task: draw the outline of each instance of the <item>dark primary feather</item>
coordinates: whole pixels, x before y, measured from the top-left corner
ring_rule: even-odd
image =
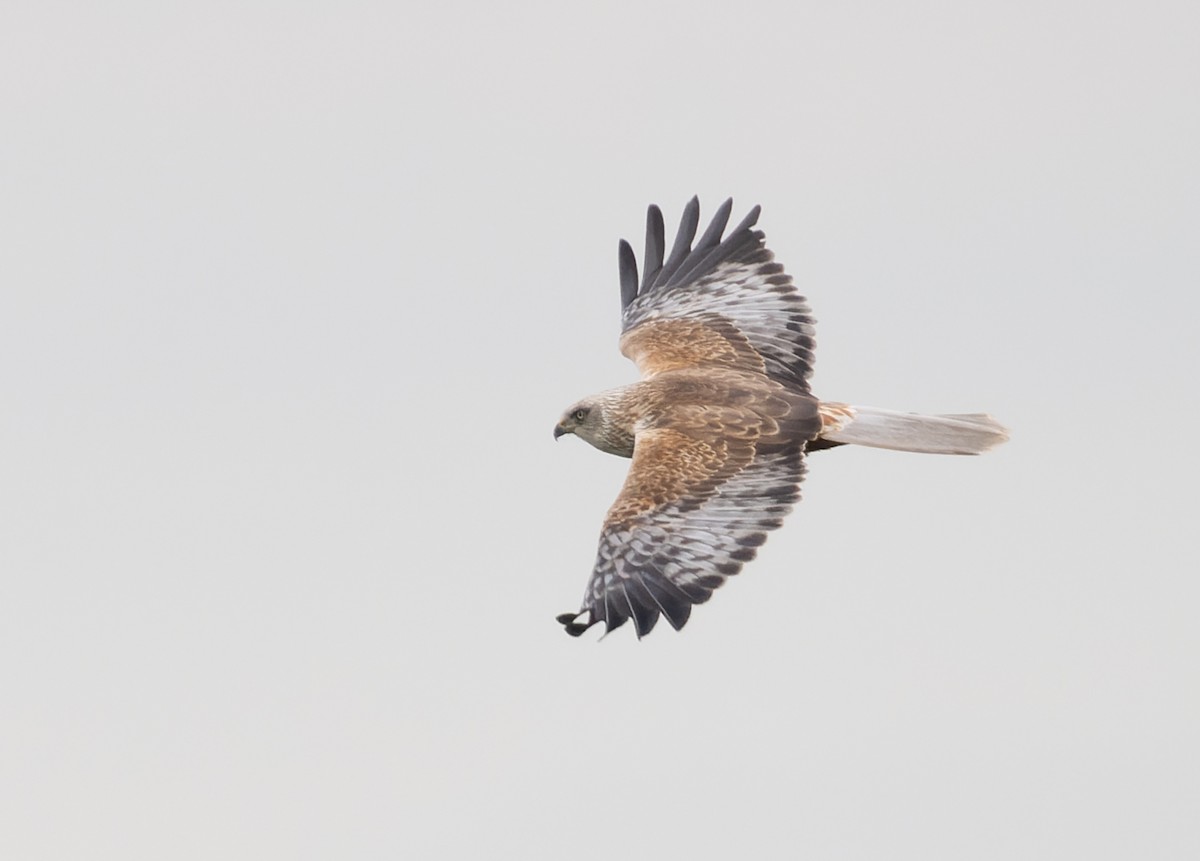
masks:
[[[629,290],[628,272],[633,272],[633,285],[637,284],[637,268],[631,246],[622,239],[620,255],[621,262],[622,308],[626,308],[634,299],[664,287],[670,287],[701,277],[741,248],[762,237],[752,230],[762,209],[756,205],[723,242],[722,236],[732,211],[732,198],[726,200],[717,211],[695,248],[691,244],[699,224],[699,199],[694,196],[686,205],[670,255],[664,264],[665,231],[662,213],[658,206],[652,204],[647,211],[646,240],[640,289]]]
[[[619,241],[619,266],[622,306],[624,310],[638,297],[638,277],[636,257],[632,248],[624,239]]]
[[[741,251],[754,246],[762,240],[762,233],[750,229],[757,221],[761,208],[756,206],[748,214],[739,227],[717,246],[711,247],[701,256],[697,256],[700,249],[700,245],[689,258],[696,256],[696,262],[690,267],[685,263],[673,280],[676,283],[684,283],[697,280],[711,273],[720,263],[738,259]]]
[[[723,243],[722,236],[732,211],[733,199],[727,199],[718,210],[698,243],[692,247],[699,220],[699,200],[694,196],[686,205],[677,235],[669,257],[664,264],[665,232],[662,211],[654,204],[647,209],[646,240],[640,291],[637,286],[637,266],[630,244],[622,240],[620,248],[620,263],[623,310],[638,296],[643,296],[661,287],[670,287],[704,275],[754,236],[750,229],[756,222],[761,208],[755,207]]]
[[[678,269],[691,250],[691,244],[698,228],[700,210],[698,197],[694,196],[685,207],[675,241],[672,250],[668,259],[657,276],[656,283],[665,284]],[[651,289],[656,285],[652,284]]]
[[[664,286],[671,287],[697,275],[701,265],[711,250],[718,247],[732,210],[732,198],[728,198],[718,209],[704,234],[678,269]]]
[[[656,205],[652,205],[648,208],[645,244],[645,252],[643,262],[644,270],[640,291],[645,292],[650,284],[652,284],[662,268],[665,243],[663,217],[660,209]]]

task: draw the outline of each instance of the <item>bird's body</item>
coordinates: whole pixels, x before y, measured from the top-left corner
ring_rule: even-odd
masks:
[[[644,278],[639,286],[632,248],[620,243],[623,318],[621,351],[641,369],[643,380],[587,398],[570,407],[556,427],[555,437],[573,433],[604,452],[633,458],[625,484],[605,519],[596,564],[580,611],[558,617],[573,636],[602,620],[610,631],[632,618],[639,638],[664,615],[676,630],[688,621],[691,609],[748,562],[798,498],[806,452],[848,443],[938,453],[977,453],[1007,438],[1002,427],[985,415],[920,416],[819,401],[809,390],[814,338],[809,307],[754,229],[757,208],[722,241],[732,202],[727,200],[693,249],[700,204],[689,202],[671,255],[665,259],[662,214],[652,206],[648,216]]]
[[[733,425],[753,428],[761,443],[803,443],[815,437],[820,429],[817,400],[808,393],[790,391],[780,383],[742,371],[722,368],[703,370],[686,368],[667,371],[657,376],[600,394],[576,406],[575,411],[586,403],[601,420],[594,423],[595,432],[585,423],[571,431],[604,452],[632,458],[637,434],[650,429],[681,427],[694,436],[716,438],[728,432]]]

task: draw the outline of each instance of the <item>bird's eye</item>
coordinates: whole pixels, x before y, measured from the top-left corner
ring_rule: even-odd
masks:
[[[578,409],[573,413],[573,418],[577,421],[583,421],[586,417],[589,412],[585,409]]]

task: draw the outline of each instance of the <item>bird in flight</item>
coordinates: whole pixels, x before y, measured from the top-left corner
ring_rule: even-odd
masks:
[[[569,634],[577,636],[601,621],[610,632],[632,619],[639,638],[652,630],[661,616],[678,631],[688,620],[692,609],[744,566],[797,502],[808,452],[848,444],[938,454],[978,454],[1008,439],[1006,429],[987,414],[919,415],[818,400],[809,389],[815,343],[812,311],[754,227],[761,211],[757,206],[726,236],[733,200],[726,200],[696,243],[700,205],[694,196],[686,206],[672,249],[666,252],[663,215],[657,206],[649,206],[641,280],[632,247],[622,239],[618,253],[622,311],[621,352],[638,366],[642,380],[585,398],[568,408],[554,428],[555,438],[571,433],[602,451],[632,459],[626,481],[604,520],[595,564],[579,611],[557,616]]]

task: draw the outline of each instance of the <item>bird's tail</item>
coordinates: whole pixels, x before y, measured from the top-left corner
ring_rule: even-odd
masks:
[[[1007,429],[989,415],[980,413],[971,414],[923,415],[822,401],[820,408],[823,426],[820,439],[835,444],[851,444],[903,451],[942,454],[979,454],[1007,440]]]

